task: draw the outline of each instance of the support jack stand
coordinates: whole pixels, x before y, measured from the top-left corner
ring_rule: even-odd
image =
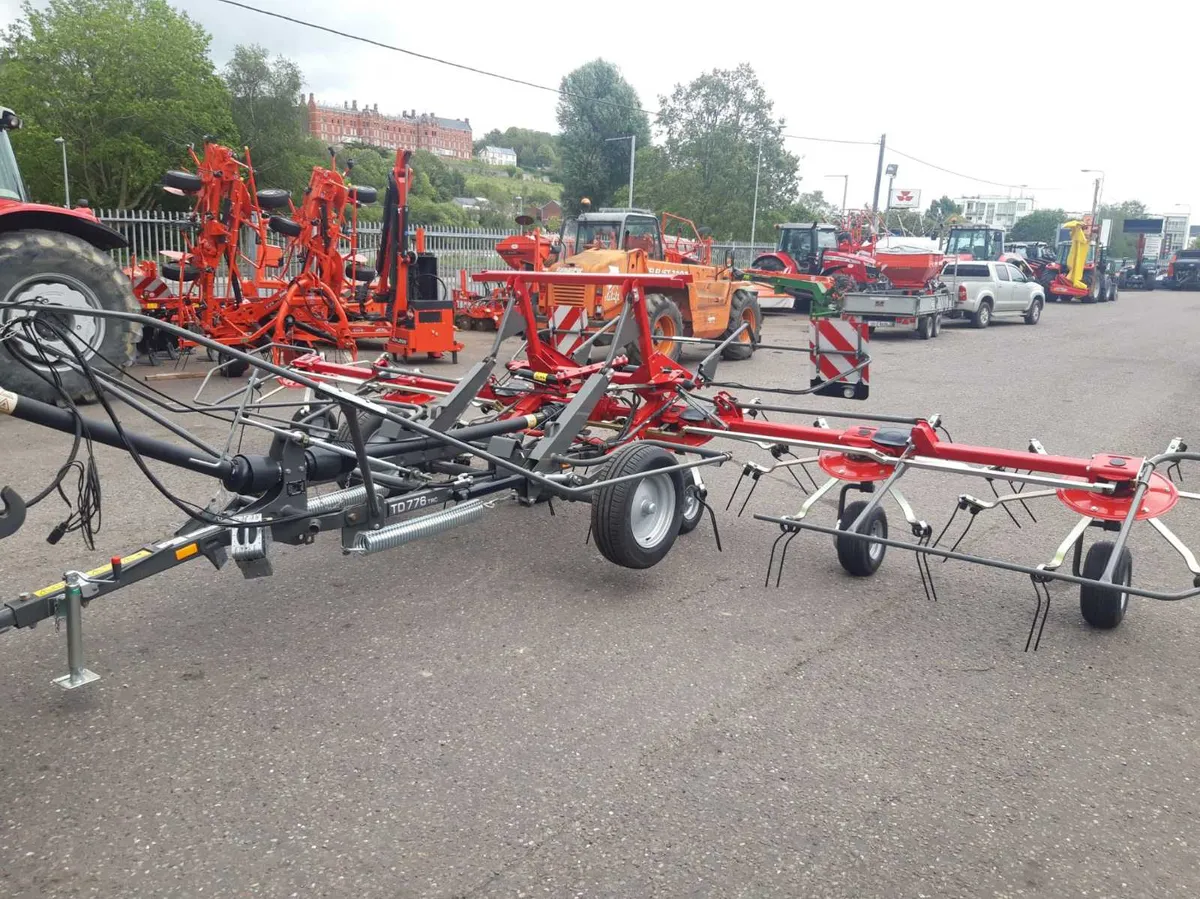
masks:
[[[53,682],[64,689],[72,690],[98,680],[100,676],[84,667],[84,658],[82,636],[82,581],[79,572],[72,571],[65,574],[64,581],[66,586],[64,603],[65,609],[60,606],[60,615],[66,620],[68,652],[68,674],[55,678]]]

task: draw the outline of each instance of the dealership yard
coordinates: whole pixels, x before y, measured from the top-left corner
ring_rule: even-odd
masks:
[[[49,625],[0,637],[0,893],[10,896],[1180,896],[1200,893],[1196,662],[1200,608],[1133,599],[1126,623],[1110,633],[1084,627],[1075,590],[1058,586],[1039,652],[1022,652],[1035,601],[1027,578],[959,563],[933,564],[940,601],[926,600],[912,556],[892,551],[874,580],[853,580],[838,566],[830,540],[808,533],[793,543],[780,589],[762,587],[773,529],[749,514],[794,512],[804,498],[786,476],[760,483],[743,518],[722,510],[741,468],[736,461],[708,475],[725,550],[717,554],[707,520],[651,570],[617,569],[586,544],[587,506],[519,508],[502,502],[481,523],[367,559],[343,559],[332,534],[313,547],[275,551],[273,579],[249,581],[201,561],[93,603],[85,613],[88,664],[103,680],[68,694],[49,683],[65,669],[64,639]],[[942,415],[955,440],[1024,449],[1035,436],[1053,453],[1160,452],[1174,435],[1196,444],[1200,293],[1124,293],[1117,304],[1048,306],[1037,327],[1003,319],[984,331],[949,323],[934,342],[883,332],[873,341],[872,394],[861,411]],[[97,449],[104,480],[104,526],[93,554],[72,535],[53,548],[43,540],[64,513],[50,501],[32,510],[26,528],[4,542],[0,582],[7,596],[57,581],[65,566],[86,568],[173,530],[181,517],[118,451]],[[1047,559],[1073,519],[1059,505],[1042,505],[1020,531],[999,513],[981,517],[963,546],[1024,561]],[[47,483],[67,452],[69,438],[1,418],[2,480],[29,495]],[[793,385],[808,378],[803,356],[761,350],[750,362],[723,364],[721,377],[752,384]],[[1179,588],[1187,569],[1143,529],[1133,534],[1135,584]],[[938,531],[961,493],[985,487],[913,473],[905,492]],[[767,342],[803,345],[807,319],[777,315],[763,329]],[[1200,533],[1197,511],[1180,506],[1167,519],[1185,540]],[[485,350],[487,335],[466,332],[462,365],[430,368],[458,372]],[[201,501],[208,485],[166,469],[163,480]],[[172,381],[166,390],[189,397],[198,381]],[[855,404],[811,398],[807,405],[853,410]]]

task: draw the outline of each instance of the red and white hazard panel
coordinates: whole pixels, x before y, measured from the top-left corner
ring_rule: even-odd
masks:
[[[556,350],[565,355],[570,355],[584,343],[588,336],[586,332],[588,321],[584,308],[568,305],[561,305],[554,308],[549,320],[549,327],[551,334],[551,342]]]
[[[866,399],[869,394],[869,326],[852,318],[823,318],[810,320],[809,334],[810,370],[810,386],[819,387],[815,392],[819,395],[853,399]]]
[[[132,289],[135,296],[141,303],[155,303],[170,295],[171,291],[166,282],[156,274],[149,275],[138,269],[132,272]]]

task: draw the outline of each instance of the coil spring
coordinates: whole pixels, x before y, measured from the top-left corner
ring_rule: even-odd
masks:
[[[397,547],[419,539],[435,536],[481,518],[487,506],[483,500],[473,500],[456,505],[452,508],[390,525],[374,531],[367,531],[357,534],[354,550],[363,553],[372,553]]]
[[[366,489],[364,485],[359,485],[324,494],[309,496],[306,511],[311,514],[317,515],[338,510],[344,506],[365,502],[366,498]],[[376,493],[380,495],[383,491],[377,487]]]

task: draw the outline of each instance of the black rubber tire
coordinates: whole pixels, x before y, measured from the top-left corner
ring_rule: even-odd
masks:
[[[1031,325],[1037,325],[1040,319],[1043,309],[1043,302],[1039,299],[1035,299],[1023,317],[1026,324]]]
[[[1112,629],[1118,626],[1126,615],[1129,594],[1113,589],[1090,585],[1080,585],[1080,607],[1083,618],[1090,626],[1100,629]],[[1082,568],[1082,577],[1096,579],[1101,577],[1112,554],[1114,543],[1110,541],[1098,541],[1089,547]],[[1113,576],[1113,583],[1130,586],[1132,578],[1132,555],[1127,547],[1123,549]]]
[[[365,283],[369,283],[375,279],[377,274],[374,268],[364,265],[358,265],[352,262],[347,262],[345,269],[346,276],[356,282]]]
[[[288,206],[291,196],[290,191],[280,188],[265,188],[257,191],[256,197],[258,204],[261,209],[269,211],[286,208]]]
[[[1111,287],[1109,302],[1116,302],[1119,297],[1119,287],[1114,283]]]
[[[187,264],[182,267],[182,271],[179,263],[175,262],[167,262],[162,265],[160,272],[163,279],[168,282],[179,282],[181,279],[184,283],[193,281],[200,277],[202,271],[196,266]]]
[[[36,297],[42,285],[70,290],[91,308],[128,313],[141,312],[128,277],[124,275],[112,257],[78,237],[55,231],[29,230],[0,234],[0,324],[12,319],[27,317],[28,312],[4,311],[5,304]],[[39,367],[51,379],[51,368],[59,373],[63,391],[75,402],[87,400],[93,395],[87,378],[61,365],[46,366],[39,358],[35,345],[13,339],[0,344],[0,387],[50,404],[62,400],[59,391],[21,364],[23,359]],[[134,361],[142,328],[129,322],[80,316],[80,320],[97,325],[89,346],[92,352],[80,351],[92,365],[107,372],[125,368]]]
[[[640,480],[627,481],[602,487],[592,498],[592,530],[601,554],[616,565],[633,569],[651,568],[665,557],[679,534],[682,516],[684,483],[680,471],[656,476],[668,478],[674,492],[673,510],[665,533],[651,546],[643,546],[635,537],[631,520],[635,514],[634,503]],[[620,449],[602,469],[600,477],[605,479],[646,472],[675,465],[674,455],[661,448],[637,441]]]
[[[236,359],[230,355],[225,353],[218,353],[217,363],[221,366],[218,370],[219,376],[231,379],[244,376],[250,368],[250,364],[244,360]]]
[[[992,315],[992,310],[991,303],[985,300],[981,303],[972,316],[971,321],[972,326],[977,329],[984,329],[988,327],[991,321]]]
[[[186,193],[197,193],[202,189],[203,181],[199,175],[185,171],[175,170],[169,170],[164,175],[162,179],[163,186],[177,189]]]
[[[680,531],[681,535],[690,533],[697,528],[703,519],[705,510],[704,505],[697,501],[689,503],[688,497],[692,495],[694,491],[699,489],[691,472],[682,473],[685,486],[684,498],[681,502],[681,518]]]
[[[283,236],[294,238],[299,237],[302,232],[302,226],[297,222],[289,218],[277,215],[272,215],[268,221],[268,226],[270,230]]]
[[[942,313],[935,313],[933,316],[931,328],[931,337],[936,338],[940,335],[941,331],[942,317]]]
[[[887,547],[881,544],[874,544],[848,533],[835,537],[835,543],[838,560],[845,571],[857,577],[868,577],[874,575],[883,562]],[[888,526],[886,512],[878,505],[873,511],[858,533],[865,533],[869,534],[878,529],[875,535],[886,538],[888,534]],[[839,529],[847,529],[854,521],[867,505],[867,501],[856,501],[846,506],[838,525]]]
[[[376,188],[369,186],[352,185],[350,198],[352,202],[357,202],[363,205],[375,204],[378,198],[378,193]]]
[[[683,336],[683,320],[678,306],[666,296],[661,294],[646,294],[647,311],[652,331],[657,323],[669,318],[674,328],[674,336]],[[626,354],[631,362],[638,364],[642,361],[637,343],[635,340],[626,346]],[[682,343],[673,341],[665,354],[673,361],[678,361],[682,353]]]
[[[932,330],[932,316],[921,316],[918,320],[915,332],[918,338],[922,340],[927,340],[931,339],[933,335]]]
[[[722,351],[722,358],[731,361],[741,361],[750,359],[753,355],[755,347],[761,338],[762,314],[756,294],[745,290],[735,290],[730,303],[729,324],[721,339],[725,339],[742,324],[745,316],[749,314],[753,318],[747,342],[739,340],[732,343]]]
[[[359,426],[363,438],[366,442],[383,423],[383,418],[377,414],[363,410],[358,410],[356,414]],[[346,446],[353,446],[353,440],[348,422],[343,419],[340,425],[334,442]]]
[[[1145,289],[1149,291],[1154,291],[1157,287],[1157,275],[1151,275],[1145,277]]]

